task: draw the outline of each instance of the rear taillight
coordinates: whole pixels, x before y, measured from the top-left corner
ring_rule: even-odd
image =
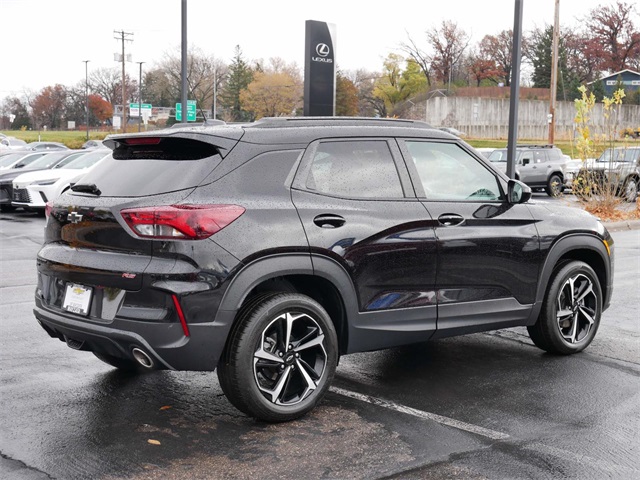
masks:
[[[53,209],[53,203],[52,201],[48,201],[45,205],[45,217],[48,219],[51,215],[51,213]]]
[[[122,217],[136,235],[145,238],[194,240],[207,238],[224,228],[242,215],[246,211],[243,207],[235,205],[174,205],[170,206],[144,207],[121,210]]]

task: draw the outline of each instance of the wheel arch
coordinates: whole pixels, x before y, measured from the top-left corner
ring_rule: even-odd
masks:
[[[612,293],[611,280],[613,274],[608,252],[602,240],[595,235],[575,234],[563,238],[556,242],[550,250],[541,269],[536,295],[536,304],[529,320],[531,325],[536,322],[553,273],[562,265],[573,260],[583,261],[591,267],[597,275],[603,295],[603,310],[608,307]]]
[[[263,257],[253,261],[241,269],[234,277],[227,289],[220,304],[216,320],[227,324],[227,342],[240,309],[255,297],[264,294],[279,292],[297,292],[308,296],[322,305],[333,321],[339,341],[339,353],[346,353],[348,348],[348,318],[354,308],[357,313],[357,306],[355,289],[346,271],[334,261],[320,256],[311,261],[310,254],[286,254]]]

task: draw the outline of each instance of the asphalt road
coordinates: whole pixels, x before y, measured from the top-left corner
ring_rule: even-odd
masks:
[[[121,479],[244,478],[250,479],[363,478],[441,479],[522,478],[640,478],[640,322],[637,311],[640,304],[640,230],[614,232],[616,254],[614,298],[593,344],[583,353],[567,357],[547,355],[533,346],[523,329],[513,329],[442,340],[431,343],[342,357],[332,389],[321,405],[308,416],[292,423],[273,425],[259,423],[237,412],[222,395],[215,373],[158,372],[132,377],[115,371],[86,352],[76,352],[46,335],[32,316],[36,253],[42,240],[43,219],[28,213],[0,214],[0,479]]]

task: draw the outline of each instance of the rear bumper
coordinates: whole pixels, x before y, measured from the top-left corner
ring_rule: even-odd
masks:
[[[189,325],[190,336],[185,336],[180,323],[163,323],[143,322],[116,318],[108,324],[99,324],[83,317],[60,310],[54,310],[43,306],[41,299],[36,296],[34,314],[40,324],[50,336],[79,346],[78,349],[99,352],[134,361],[132,350],[137,347],[147,353],[153,360],[156,368],[176,370],[214,371],[223,350],[229,328],[225,323],[202,323]]]

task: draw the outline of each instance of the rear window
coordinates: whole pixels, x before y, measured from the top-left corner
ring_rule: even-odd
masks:
[[[101,196],[136,197],[166,193],[196,187],[223,160],[215,146],[201,141],[179,138],[159,138],[157,143],[139,144],[127,144],[122,141],[118,143],[111,156],[101,162],[82,179],[82,184],[95,184],[101,192]],[[137,138],[129,141],[135,142]]]

